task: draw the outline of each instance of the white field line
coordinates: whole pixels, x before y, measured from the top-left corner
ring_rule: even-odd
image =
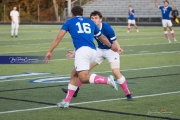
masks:
[[[163,52],[149,53],[145,53],[133,54],[121,55],[122,57],[127,56],[133,56],[144,55],[148,55],[151,54],[149,55],[160,54],[166,54],[179,53],[180,51],[173,51],[167,52],[163,51]],[[50,61],[55,61],[64,60],[68,60],[65,58],[63,59],[53,59]],[[73,57],[73,59],[74,59],[74,58]]]
[[[156,69],[165,68],[176,67],[180,67],[180,65],[172,65],[168,66],[164,66],[156,67],[140,68],[136,69],[131,69],[121,70],[121,72],[124,71],[122,72],[128,71],[132,71],[145,70]],[[9,80],[8,78],[8,80],[4,79],[5,80],[0,80],[0,82],[4,82],[15,81],[25,80],[34,79],[43,78],[48,77],[46,78],[53,77],[57,77],[66,76],[70,76],[70,74],[65,74],[67,75],[63,75],[49,76],[38,77],[32,78],[33,77],[29,78],[17,79],[13,79]],[[104,71],[102,72],[91,72],[94,73],[108,73],[113,71]]]
[[[0,112],[0,114],[14,113],[21,112],[31,111],[38,110],[46,109],[58,107],[56,106],[45,106],[47,107],[42,107],[36,108],[26,109],[16,110],[8,111]],[[86,102],[72,103],[69,105],[73,106],[87,104],[96,103],[107,102],[112,101],[123,100],[127,98],[118,98],[116,99],[108,99],[104,100],[92,101]],[[161,96],[165,95],[176,94],[180,93],[180,91],[175,91],[177,92],[169,92],[156,94],[144,95],[139,96],[135,96],[133,97],[134,99],[141,98],[150,97]]]
[[[48,43],[42,43],[34,44],[30,44],[26,45],[28,44],[23,45],[17,44],[19,45],[7,45],[1,46],[1,48],[4,47],[12,46],[13,47],[17,47],[21,46],[20,47],[25,46],[29,46],[33,45],[31,46],[35,45],[33,46],[42,45],[47,45],[45,44],[49,45],[52,43],[50,42]],[[132,46],[149,46],[152,45],[150,46],[162,45],[166,45],[170,43],[157,43],[155,44],[145,44],[131,45],[121,45],[121,47]],[[72,44],[72,42],[62,42],[59,44],[70,44],[68,43]],[[180,42],[175,42],[177,43],[171,43],[174,44],[179,44]],[[129,40],[129,39],[128,38],[128,40]],[[49,46],[48,45],[48,47],[49,47]]]

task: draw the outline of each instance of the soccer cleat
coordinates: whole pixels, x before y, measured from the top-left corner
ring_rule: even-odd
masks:
[[[177,42],[176,38],[174,38],[174,42]]]
[[[19,36],[14,36],[17,37]]]
[[[114,78],[111,74],[109,77],[108,75],[108,81],[109,85],[113,87],[116,91],[118,91],[118,87],[114,80]]]
[[[168,40],[168,43],[171,43],[171,40]]]
[[[12,35],[11,37],[13,37]]]
[[[63,108],[68,108],[69,106],[69,102],[65,102],[63,99],[62,102],[58,103],[57,104],[58,107]]]
[[[79,87],[78,87],[73,96],[73,97],[77,97],[78,91],[79,91]],[[67,93],[68,89],[62,88],[62,91],[65,93]]]
[[[128,101],[133,101],[133,99],[131,95],[132,94],[128,94],[127,96],[126,94],[127,100]]]
[[[139,30],[135,30],[138,32],[139,32]]]
[[[130,31],[127,31],[128,34]]]

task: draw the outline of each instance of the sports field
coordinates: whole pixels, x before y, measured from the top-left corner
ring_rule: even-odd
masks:
[[[73,99],[68,109],[63,109],[56,107],[56,103],[60,102],[66,95],[60,89],[64,87],[67,88],[70,73],[73,67],[73,60],[66,60],[66,54],[68,50],[74,50],[69,33],[66,35],[54,52],[52,59],[49,64],[32,64],[10,65],[0,64],[0,120],[81,120],[161,120],[168,120],[173,119],[180,120],[180,27],[174,27],[174,28],[178,42],[174,42],[170,34],[169,33],[172,43],[168,44],[163,34],[163,27],[139,27],[140,32],[136,34],[134,27],[132,27],[131,32],[127,33],[127,27],[115,26],[114,27],[119,43],[125,52],[121,57],[121,71],[127,80],[129,88],[134,98],[134,101],[127,101],[123,92],[120,87],[118,93],[107,85],[96,85],[90,84],[82,86],[77,97]],[[16,38],[10,38],[10,25],[0,25],[0,56],[26,56],[30,55],[35,56],[45,56],[48,49],[53,39],[59,31],[60,25],[52,26],[31,26],[21,25],[19,29],[19,36]],[[92,72],[107,76],[112,74],[110,67],[107,61],[104,61],[103,63],[92,70]]]

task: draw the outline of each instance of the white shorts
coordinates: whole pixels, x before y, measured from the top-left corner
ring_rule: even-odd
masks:
[[[171,27],[172,25],[172,24],[171,20],[162,20],[162,26],[165,27]]]
[[[132,20],[128,19],[128,23],[133,24],[137,23],[134,21],[136,20]]]
[[[11,28],[14,29],[18,29],[19,27],[19,23],[17,22],[13,23],[11,23]]]
[[[90,70],[90,65],[94,62],[97,55],[97,51],[96,50],[89,47],[84,46],[80,48],[75,52],[75,60],[74,62],[76,71]]]
[[[101,49],[97,48],[97,56],[95,62],[98,62],[96,63],[100,64],[105,60],[103,59],[107,59],[109,63],[114,62],[120,62],[119,59],[120,61],[119,57],[120,57],[118,53],[113,51],[110,49]]]

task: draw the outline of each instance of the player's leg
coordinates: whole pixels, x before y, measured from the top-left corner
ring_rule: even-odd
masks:
[[[11,37],[15,36],[14,35],[15,28],[15,24],[13,23],[11,23]]]
[[[138,28],[134,19],[133,22],[135,28],[137,32],[139,32]]]
[[[18,36],[18,32],[19,24],[17,22],[15,25],[15,36],[17,37]]]
[[[131,21],[132,20],[128,19],[128,28],[127,33],[129,33],[131,28],[130,29]]]
[[[79,77],[76,78],[77,80],[78,78],[78,88],[77,89],[73,95],[73,97],[76,97],[78,93],[80,88],[82,85],[82,83]],[[99,64],[95,62],[91,64],[90,69],[90,70],[96,66],[97,65]],[[66,93],[68,92],[68,89],[62,88],[62,91]],[[76,74],[78,72],[73,72],[72,74]],[[74,71],[76,71],[75,68]],[[71,75],[71,76],[72,76],[73,75]],[[72,78],[71,77],[71,79],[72,79]],[[74,78],[74,79],[75,79],[75,78]]]
[[[164,29],[164,34],[169,44],[170,43],[171,43],[170,39],[169,38],[167,28],[168,24],[167,20],[162,20],[162,24]]]
[[[172,28],[172,23],[169,19],[168,24],[169,28],[171,32],[172,37],[176,43],[177,39],[176,41],[174,30]]]
[[[75,54],[75,68],[77,72],[78,70],[78,76],[80,79],[82,83],[86,83],[101,84],[108,84],[112,86],[115,90],[118,90],[118,88],[115,82],[113,77],[111,76],[107,78],[107,77],[100,76],[95,74],[89,74],[89,71],[91,62],[95,60],[96,56],[97,55],[96,50],[94,50],[88,47],[82,47],[78,49]],[[71,85],[67,88],[69,89],[70,87],[72,91],[72,95],[74,93],[77,88],[78,81],[76,80],[78,79],[73,79],[74,82],[70,82]],[[60,106],[58,107],[62,107],[64,108],[69,107],[69,106],[70,99],[68,99],[69,102],[67,102],[64,100],[56,105]],[[72,97],[71,98],[72,100]]]
[[[96,62],[92,61],[93,62],[90,66],[90,70],[96,66],[102,63],[104,59],[103,54],[103,53],[102,49],[97,48],[97,55],[95,61]],[[76,97],[80,88],[82,85],[82,83],[79,77],[78,78],[78,87],[76,91],[73,96],[74,97]],[[64,88],[62,88],[62,91],[66,93],[67,93],[68,90]]]
[[[127,98],[127,100],[132,100],[131,94],[128,88],[128,85],[127,85],[125,77],[120,73],[120,61],[119,56],[120,58],[119,54],[111,50],[107,50],[105,55],[107,56],[104,56],[108,61],[110,64],[110,66],[115,77],[116,78],[119,85],[121,87],[125,94]]]

